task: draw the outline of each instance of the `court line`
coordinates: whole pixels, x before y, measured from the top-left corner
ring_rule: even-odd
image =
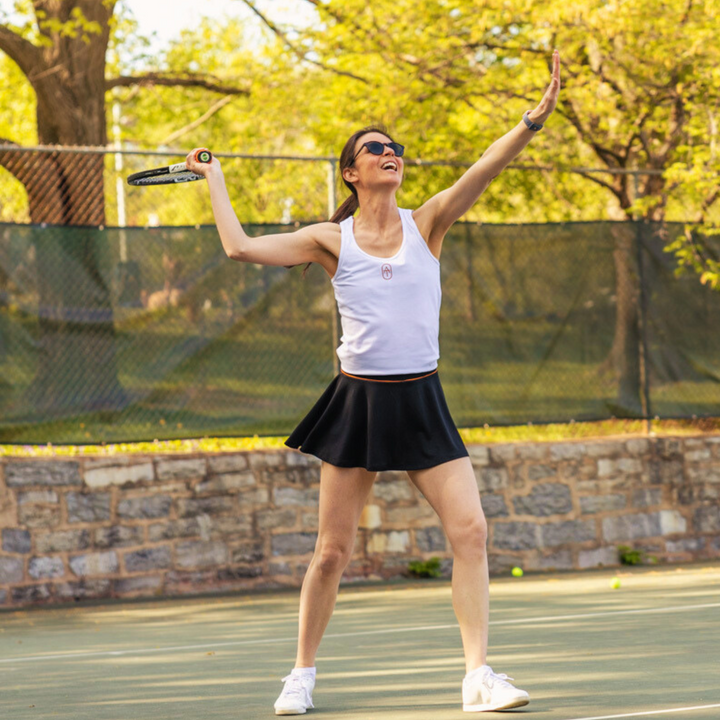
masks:
[[[614,720],[620,718],[624,718],[645,716],[665,714],[707,709],[720,708],[720,703],[708,705],[658,710],[623,714],[577,718],[572,720]]]
[[[43,660],[122,656],[128,655],[215,648],[234,646],[297,642],[297,634],[291,637],[247,640],[179,646],[131,649],[127,650],[68,653],[50,655],[9,658],[0,658],[0,665]],[[497,626],[502,625],[531,624],[538,622],[559,621],[636,614],[654,614],[666,612],[682,612],[714,608],[720,608],[720,603],[701,604],[644,609],[626,610],[554,616],[546,616],[508,620],[490,621],[489,625]],[[410,632],[426,631],[459,628],[458,623],[428,626],[416,626],[344,633],[325,634],[323,638],[341,638]],[[586,718],[578,720],[596,720]]]

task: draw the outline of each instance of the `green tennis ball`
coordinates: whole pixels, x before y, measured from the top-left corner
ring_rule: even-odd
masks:
[[[611,579],[611,583],[610,584],[612,589],[616,589],[620,588],[621,584],[621,580],[617,577],[615,577]]]
[[[522,569],[522,568],[516,566],[512,568],[511,574],[515,577],[522,577],[524,573]]]

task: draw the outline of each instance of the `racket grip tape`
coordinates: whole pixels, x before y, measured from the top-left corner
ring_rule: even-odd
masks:
[[[207,150],[198,150],[195,154],[195,161],[201,163],[210,163],[212,159],[212,153]]]

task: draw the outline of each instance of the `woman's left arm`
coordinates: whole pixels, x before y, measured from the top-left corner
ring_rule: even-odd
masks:
[[[513,129],[489,146],[481,158],[470,167],[454,185],[432,197],[414,213],[420,216],[426,216],[424,224],[429,230],[427,239],[442,239],[449,228],[472,207],[492,181],[526,146],[536,132],[531,130],[522,119]],[[559,53],[557,49],[553,53],[552,79],[548,88],[537,108],[528,113],[529,119],[534,123],[543,124],[556,108],[560,86],[560,66]]]

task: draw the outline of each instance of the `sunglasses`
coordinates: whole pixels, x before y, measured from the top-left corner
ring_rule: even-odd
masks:
[[[354,164],[354,161],[362,151],[363,148],[367,148],[368,152],[378,156],[383,154],[385,146],[389,147],[397,157],[403,157],[405,147],[395,142],[383,143],[379,141],[368,141],[362,145],[360,149],[352,159],[350,165]]]

